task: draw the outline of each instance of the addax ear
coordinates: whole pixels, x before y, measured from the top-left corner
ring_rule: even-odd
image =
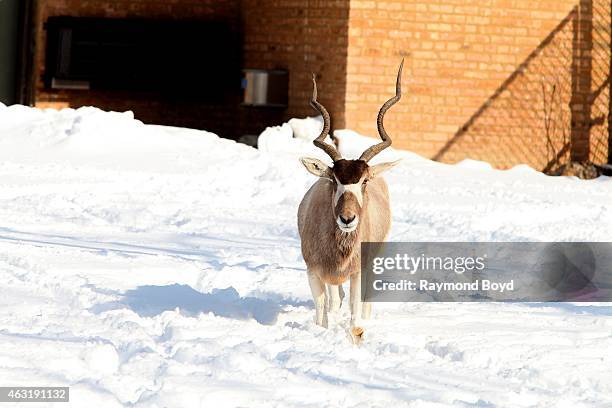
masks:
[[[401,162],[401,160],[402,159],[391,162],[382,163],[374,165],[369,168],[371,178],[374,178],[378,176],[384,172],[392,168]]]
[[[332,169],[320,160],[313,158],[303,157],[299,159],[308,172],[318,177],[328,178],[332,178]]]

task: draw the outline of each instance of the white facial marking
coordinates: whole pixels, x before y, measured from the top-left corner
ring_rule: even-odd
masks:
[[[334,199],[334,205],[336,205],[340,197],[346,192],[350,192],[354,194],[360,206],[362,206],[363,202],[362,191],[361,186],[363,179],[357,183],[353,184],[345,184],[347,185],[341,184],[336,178],[337,187]]]
[[[356,198],[360,206],[364,205],[363,204],[362,187],[363,177],[358,183],[350,184],[342,184],[336,179],[337,186],[334,201],[334,205],[337,205],[338,201],[343,194],[349,192],[353,194]],[[352,220],[348,225],[341,221],[340,217],[336,217],[336,222],[341,231],[348,233],[353,231],[356,229],[359,222],[359,217],[355,216],[354,220]]]

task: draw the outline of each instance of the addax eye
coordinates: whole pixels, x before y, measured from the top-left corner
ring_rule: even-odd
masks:
[[[362,187],[366,187],[367,184],[369,180],[368,179],[364,179],[364,181],[362,183]]]

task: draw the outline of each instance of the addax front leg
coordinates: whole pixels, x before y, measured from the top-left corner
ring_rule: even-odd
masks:
[[[362,311],[362,317],[365,321],[366,320],[371,318],[371,312],[372,306],[371,302],[363,302]]]
[[[308,270],[308,278],[315,306],[316,314],[315,323],[326,328],[328,327],[328,321],[326,303],[326,296],[325,285],[321,279],[314,273]]]
[[[360,343],[363,337],[364,330],[361,324],[362,305],[361,298],[361,273],[357,273],[351,276],[350,285],[350,307],[351,311],[350,332],[353,342],[356,344]]]

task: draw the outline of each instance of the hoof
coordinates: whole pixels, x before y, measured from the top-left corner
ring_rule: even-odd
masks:
[[[352,327],[350,330],[351,338],[354,344],[358,345],[362,342],[364,335],[364,329],[360,327]]]

